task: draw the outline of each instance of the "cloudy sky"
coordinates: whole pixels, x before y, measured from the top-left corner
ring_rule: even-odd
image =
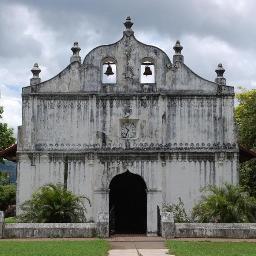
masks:
[[[42,70],[41,75],[43,81],[55,75],[68,65],[71,53],[70,49],[74,41],[78,41],[82,49],[80,53],[82,58],[94,47],[103,44],[113,43],[121,38],[123,29],[122,21],[130,14],[134,23],[133,29],[137,38],[145,43],[155,45],[163,49],[171,57],[173,53],[172,47],[178,38],[181,42],[186,64],[198,74],[209,80],[215,80],[215,69],[218,63],[222,62],[226,70],[227,84],[237,87],[242,86],[248,88],[256,88],[256,0],[133,0],[126,1],[120,0],[36,0],[0,0],[0,104],[5,108],[4,119],[16,132],[17,126],[21,124],[21,88],[28,85],[31,74],[30,69],[34,63],[38,62]]]

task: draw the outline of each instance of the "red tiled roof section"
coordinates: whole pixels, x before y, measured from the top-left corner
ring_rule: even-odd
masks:
[[[242,162],[240,163],[247,161],[251,159],[256,158],[256,152],[253,151],[248,149],[241,145],[239,145],[239,162]]]
[[[17,148],[17,144],[14,144],[12,145],[7,148],[0,150],[0,157],[4,158],[10,161],[16,162],[16,156]]]

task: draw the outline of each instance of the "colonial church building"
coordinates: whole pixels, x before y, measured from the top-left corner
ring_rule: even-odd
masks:
[[[77,41],[71,49],[73,53],[68,66],[54,77],[42,83],[39,76],[41,70],[36,63],[32,69],[33,76],[29,86],[22,88],[22,124],[19,128],[18,141],[18,186],[17,197],[18,213],[20,204],[29,199],[34,191],[44,184],[53,183],[62,183],[68,189],[79,195],[85,195],[90,199],[91,205],[86,204],[88,221],[98,222],[104,220],[109,223],[111,233],[138,233],[157,234],[163,204],[177,203],[179,196],[189,211],[200,198],[200,189],[209,184],[238,183],[238,149],[235,131],[233,110],[234,106],[234,88],[226,85],[226,80],[223,76],[225,69],[219,64],[216,70],[217,76],[214,83],[202,78],[189,69],[184,63],[180,41],[176,41],[172,62],[167,54],[157,47],[139,42],[135,37],[130,16],[124,22],[125,28],[122,39],[115,43],[97,47],[88,53],[82,62],[79,54],[80,48]]]

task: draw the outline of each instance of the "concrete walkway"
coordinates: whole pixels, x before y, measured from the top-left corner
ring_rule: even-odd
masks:
[[[122,235],[118,236],[113,236],[107,240],[110,244],[111,245],[111,249],[166,249],[165,246],[165,241],[166,240],[161,237],[157,237],[137,236],[129,236]]]
[[[115,236],[108,239],[106,239],[110,242],[111,248],[109,252],[109,256],[121,256],[119,255],[126,256],[167,256],[168,252],[168,251],[165,247],[165,241],[163,238],[159,237],[134,236],[133,236]]]
[[[113,249],[109,251],[109,256],[145,256],[167,256],[168,252],[168,250],[166,249]]]

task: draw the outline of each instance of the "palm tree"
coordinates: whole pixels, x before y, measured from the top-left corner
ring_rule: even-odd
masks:
[[[84,198],[90,203],[89,199],[85,197],[76,195],[69,191],[61,184],[53,185],[55,184],[49,184],[42,187],[37,191],[33,193],[31,200],[29,200],[22,204],[21,209],[23,212],[18,218],[20,221],[25,222],[51,223],[71,223],[84,222],[86,221],[85,214],[86,210],[84,204]]]
[[[239,186],[235,186],[230,184],[226,184],[222,187],[214,186],[209,186],[204,189],[205,194],[203,195],[201,200],[193,209],[193,218],[198,222],[216,222],[229,223],[252,222],[256,222],[256,198],[252,197],[246,192],[243,191]]]

